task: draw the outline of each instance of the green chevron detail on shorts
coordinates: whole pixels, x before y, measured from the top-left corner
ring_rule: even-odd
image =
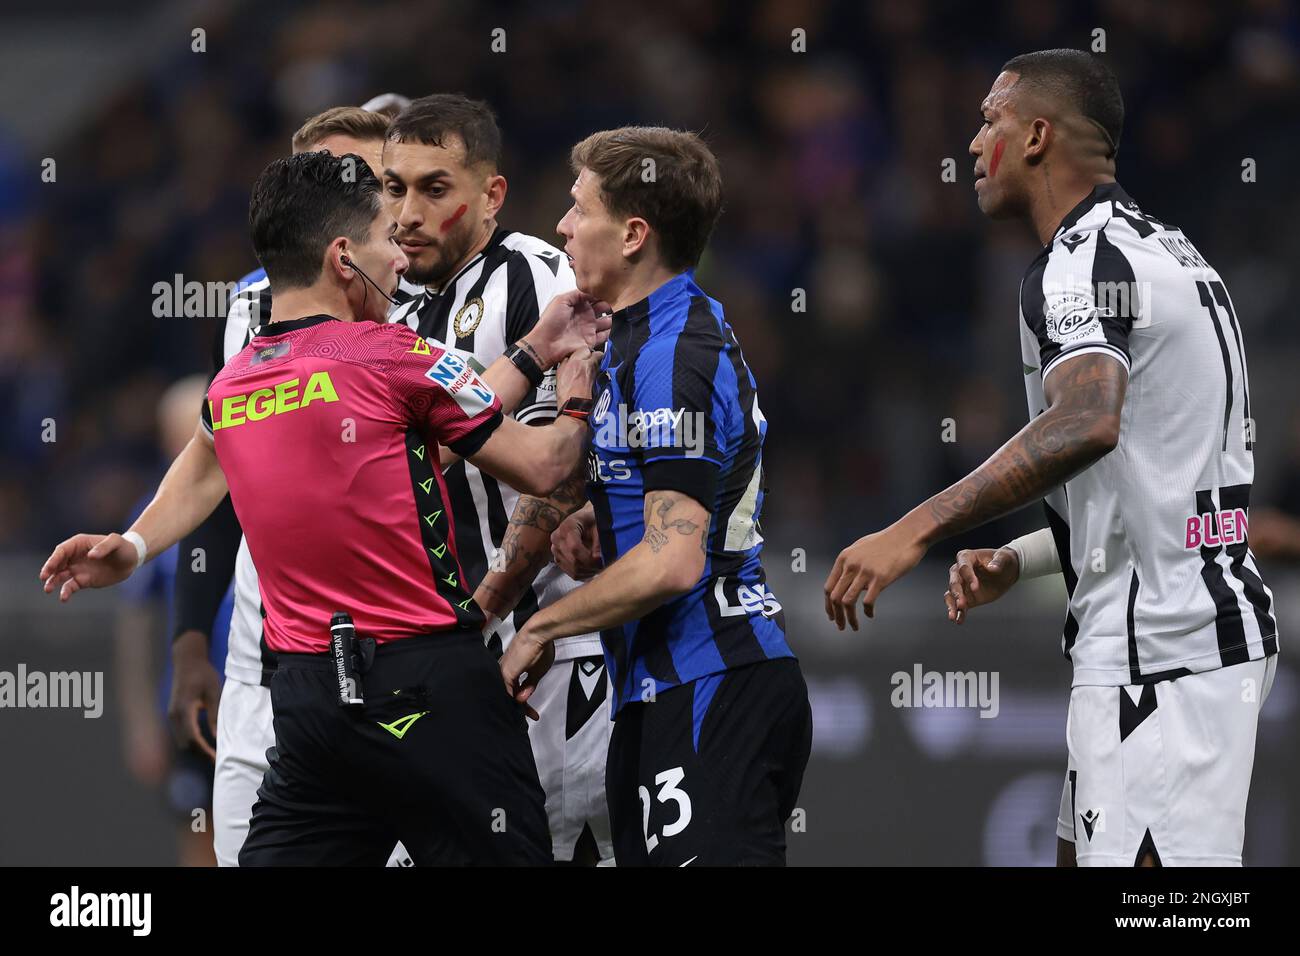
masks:
[[[429,526],[432,527],[434,522],[443,512],[441,508],[433,513],[424,517],[424,519]]]
[[[452,587],[457,587],[458,585],[456,577],[455,572],[452,572],[443,580]]]
[[[382,728],[386,730],[399,740],[402,739],[407,732],[418,719],[429,712],[419,712],[407,715],[389,723],[377,722]]]
[[[426,494],[429,494],[434,479],[432,477],[424,481],[419,482],[419,485]]]
[[[468,611],[468,605],[472,602],[472,597],[470,597],[461,602],[455,606],[464,611]]]
[[[430,548],[429,550],[439,559],[443,558],[446,551],[447,546],[445,543],[436,548]]]
[[[425,445],[420,445],[419,447],[413,450],[415,455],[422,461],[424,460],[425,450]]]

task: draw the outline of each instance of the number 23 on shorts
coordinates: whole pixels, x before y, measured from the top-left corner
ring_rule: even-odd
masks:
[[[677,806],[677,818],[671,823],[664,825],[661,832],[665,839],[670,838],[684,831],[691,821],[692,807],[690,798],[686,791],[679,786],[685,778],[685,771],[679,766],[657,773],[653,781],[658,788],[657,797],[658,802],[663,804],[674,802]],[[659,835],[650,831],[651,798],[650,790],[642,785],[638,789],[642,807],[643,834],[645,839],[647,853],[653,852],[659,844]]]

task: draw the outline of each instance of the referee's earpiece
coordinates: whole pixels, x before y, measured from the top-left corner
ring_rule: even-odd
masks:
[[[346,253],[342,253],[339,257],[338,261],[341,266],[346,266],[355,269],[357,273],[361,275],[365,283],[375,288],[378,294],[390,303],[396,305],[397,301],[391,296],[383,291],[360,267],[356,265]]]

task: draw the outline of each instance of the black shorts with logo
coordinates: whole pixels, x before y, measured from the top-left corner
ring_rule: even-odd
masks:
[[[684,684],[660,693],[654,701],[626,704],[616,717],[609,750],[605,782],[617,865],[785,865],[785,824],[794,809],[811,747],[812,719],[806,686],[796,659],[786,658],[756,663]]]
[[[364,708],[339,707],[334,666],[328,655],[282,654],[270,688],[275,739],[239,865],[384,865],[399,839],[417,866],[447,864],[551,864],[552,854],[544,798],[529,742],[523,708],[508,696],[496,663],[476,631],[408,638],[378,646],[370,669],[361,678],[365,700]]]

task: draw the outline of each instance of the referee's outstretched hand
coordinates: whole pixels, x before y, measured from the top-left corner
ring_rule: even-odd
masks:
[[[546,367],[552,367],[572,353],[584,348],[593,350],[602,349],[612,326],[611,308],[608,304],[576,289],[554,296],[541,315],[533,329],[526,337]]]
[[[56,547],[41,569],[40,576],[45,593],[52,593],[58,588],[60,602],[66,602],[78,590],[89,587],[96,588],[111,586],[125,580],[136,568],[138,555],[136,547],[118,533],[106,535],[78,534],[64,541]]]

